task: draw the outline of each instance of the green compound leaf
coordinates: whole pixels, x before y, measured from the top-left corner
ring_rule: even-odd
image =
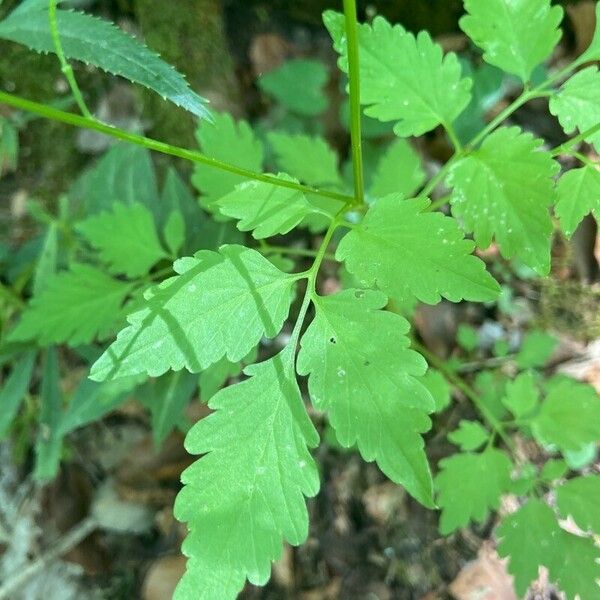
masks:
[[[488,63],[517,76],[525,83],[529,81],[535,68],[549,57],[561,38],[560,24],[563,17],[563,9],[558,6],[551,6],[551,0],[465,0],[464,5],[468,14],[460,20],[460,27],[484,52],[483,58]]]
[[[155,172],[149,151],[144,148],[124,143],[117,143],[107,151],[90,171],[85,172],[76,183],[70,195],[80,201],[84,207],[83,215],[88,216],[103,211],[110,211],[116,201],[126,204],[140,203],[150,210],[154,216],[157,223],[161,223],[164,218],[163,210],[165,205],[161,201],[158,190]]]
[[[458,429],[448,434],[448,439],[454,444],[460,447],[462,451],[472,451],[479,448],[488,441],[490,434],[478,421],[461,420]]]
[[[587,214],[592,213],[597,221],[600,221],[600,172],[589,166],[573,169],[562,175],[557,185],[557,202],[555,211],[560,221],[561,227],[566,236],[570,238],[579,224]]]
[[[439,371],[429,368],[425,376],[421,378],[421,383],[428,389],[434,400],[436,413],[442,412],[444,410],[448,407],[451,401],[451,388],[443,375]]]
[[[513,415],[517,420],[532,413],[540,401],[540,393],[537,386],[536,379],[532,371],[519,374],[515,380],[508,383],[506,387],[506,394],[502,399],[503,404]]]
[[[447,180],[449,185],[454,188],[451,199],[453,215],[462,221],[467,231],[472,232],[478,247],[487,248],[495,237],[502,254],[507,259],[517,257],[540,274],[547,274],[550,266],[550,244],[553,227],[548,208],[553,201],[554,187],[552,177],[559,171],[559,166],[548,152],[538,150],[543,141],[523,132],[517,127],[503,127],[491,134],[479,149],[460,161],[453,167]]]
[[[456,341],[461,348],[468,352],[473,352],[480,346],[479,332],[473,327],[464,323],[459,325],[456,337]]]
[[[60,384],[60,373],[57,353],[55,347],[49,347],[46,354],[41,383],[39,417],[39,429],[35,446],[35,458],[34,478],[40,481],[50,481],[55,477],[57,472],[62,444],[62,438],[59,429],[63,399]]]
[[[554,567],[550,569],[550,577],[566,595],[567,600],[596,600],[600,594],[600,587],[597,582],[600,578],[600,551],[593,539],[575,536],[561,530],[561,534],[555,550],[556,561]]]
[[[591,538],[583,538],[572,535],[561,529],[553,512],[545,503],[536,499],[532,499],[515,513],[507,517],[498,529],[498,535],[501,539],[497,549],[501,557],[510,557],[508,570],[514,576],[516,592],[522,597],[526,594],[529,584],[538,577],[539,566],[548,567],[551,581],[556,582],[569,600],[574,600],[577,595],[582,600],[593,600],[598,597],[599,588],[596,582],[600,577],[600,566],[597,562],[600,553]]]
[[[378,162],[367,196],[372,199],[381,198],[393,193],[397,193],[407,198],[411,197],[425,181],[425,173],[422,167],[421,160],[418,154],[406,140],[401,138],[394,141],[387,149]]]
[[[558,340],[552,335],[540,330],[533,330],[526,335],[519,350],[515,359],[518,367],[521,369],[525,369],[538,367],[542,367],[547,363],[558,344]]]
[[[569,472],[569,467],[565,461],[561,459],[551,459],[546,462],[540,473],[540,478],[542,481],[551,482],[562,478]]]
[[[302,192],[274,185],[269,183],[254,181],[247,181],[237,186],[235,190],[213,204],[222,214],[239,220],[238,229],[242,231],[253,231],[254,239],[263,239],[279,234],[287,233],[299,224],[313,209]],[[279,174],[277,178],[288,181],[297,181],[284,174]]]
[[[336,258],[345,261],[348,271],[369,287],[376,285],[385,293],[395,298],[407,298],[414,296],[422,302],[434,304],[444,297],[452,301],[468,300],[477,301],[488,301],[497,298],[501,288],[486,270],[483,262],[470,254],[474,247],[474,243],[465,239],[456,221],[439,213],[426,211],[430,203],[428,199],[416,200],[403,200],[399,195],[391,195],[377,201],[371,206],[362,222],[343,238],[337,249]]]
[[[600,399],[592,387],[572,380],[565,379],[553,386],[545,400],[541,405],[539,412],[531,422],[533,434],[540,443],[556,445],[562,452],[581,450],[586,444],[600,441]]]
[[[596,534],[600,533],[600,476],[596,475],[589,475],[591,476],[579,477],[568,481],[557,489],[557,505],[562,517],[567,518],[570,514],[581,529],[586,530],[590,530]]]
[[[152,436],[156,447],[160,447],[163,442],[184,418],[183,412],[198,387],[198,377],[186,371],[182,371],[167,373],[142,389],[140,393],[144,395],[142,399],[143,404],[150,409],[151,415]]]
[[[20,359],[16,361],[9,376],[5,380],[0,391],[0,407],[2,407],[0,414],[0,439],[4,439],[28,391],[35,364],[36,356],[36,351],[30,351],[23,355]]]
[[[247,367],[245,373],[251,377],[242,383],[226,388],[213,397],[209,405],[215,412],[194,426],[186,437],[186,448],[191,454],[205,454],[181,475],[184,486],[175,503],[175,516],[188,523],[189,534],[183,545],[183,553],[190,557],[188,568],[175,593],[175,599],[233,600],[247,579],[254,584],[261,585],[269,579],[271,563],[280,557],[284,540],[293,545],[303,543],[308,533],[308,517],[304,496],[313,497],[319,489],[318,470],[307,448],[318,445],[318,435],[307,415],[291,368],[293,361],[291,352],[285,351],[269,361]]]
[[[498,551],[501,557],[510,557],[508,569],[513,576],[516,590],[520,597],[524,596],[531,582],[538,577],[538,573],[540,565],[549,566],[556,561],[555,551],[557,542],[561,535],[561,531],[554,514],[548,505],[538,499],[531,499],[515,513],[506,517],[496,531],[500,540]]]
[[[168,256],[160,243],[152,214],[144,205],[136,203],[127,205],[117,202],[113,206],[111,212],[103,212],[97,215],[90,217],[78,225],[76,229],[99,253],[101,260],[108,263],[109,269],[112,273],[123,274],[128,277],[133,278],[147,274],[153,265]]]
[[[121,331],[116,340],[92,367],[91,378],[97,381],[142,373],[157,377],[170,369],[177,371],[184,368],[197,373],[225,356],[234,363],[242,359],[258,344],[263,335],[274,337],[280,330],[288,314],[297,277],[283,273],[256,251],[236,245],[225,245],[218,252],[203,251],[175,262],[174,268],[179,275],[166,281],[146,294],[146,307],[128,317],[130,326]]]
[[[227,113],[213,115],[214,123],[201,122],[196,134],[197,139],[203,153],[211,158],[223,161],[239,167],[255,171],[262,171],[264,149],[262,144],[246,121],[236,121]],[[207,208],[215,201],[232,191],[236,186],[248,180],[244,177],[217,169],[209,165],[196,163],[191,183],[202,193],[201,203]]]
[[[272,147],[275,154],[278,167],[304,183],[319,188],[340,188],[344,186],[340,175],[338,165],[338,155],[321,136],[297,135],[273,132],[268,134],[268,140]]]
[[[236,377],[241,374],[246,365],[256,362],[258,352],[258,348],[254,348],[244,359],[243,361],[234,363],[224,358],[214,363],[200,374],[199,380],[200,400],[208,405],[209,400],[221,389],[230,377]]]
[[[172,257],[177,257],[183,246],[186,240],[186,225],[183,214],[180,210],[177,209],[170,212],[165,224],[163,231],[163,235],[165,243]]]
[[[19,137],[17,128],[7,119],[0,117],[0,179],[7,172],[16,170],[19,154]]]
[[[328,106],[328,101],[323,89],[329,78],[327,70],[324,64],[318,61],[307,59],[294,59],[286,62],[279,68],[260,77],[257,82],[261,89],[290,111],[303,116],[316,116],[324,112]]]
[[[8,336],[9,341],[22,341],[35,339],[42,346],[57,343],[67,343],[73,346],[90,343],[95,339],[105,339],[122,319],[122,305],[132,289],[132,285],[109,277],[103,271],[87,265],[74,263],[68,271],[59,273],[48,281],[42,293],[31,300],[18,323]]]
[[[594,126],[600,122],[600,74],[597,67],[591,66],[573,75],[550,100],[550,112],[558,118],[562,127],[567,134],[572,134],[577,129],[581,132]],[[596,150],[600,150],[600,132],[587,139],[595,146]]]
[[[376,17],[372,25],[364,24],[359,26],[359,43],[361,102],[366,105],[365,114],[381,121],[398,121],[393,129],[397,135],[403,137],[421,135],[441,124],[450,125],[470,102],[471,79],[461,79],[461,67],[455,54],[449,53],[444,57],[442,47],[433,42],[428,33],[422,32],[416,37],[398,25],[393,26],[381,17]],[[347,46],[343,24],[344,16],[332,11],[326,11],[323,19],[333,39],[336,51],[341,54],[339,65],[344,72],[348,72]]]
[[[375,461],[389,478],[405,487],[417,500],[429,507],[433,506],[431,477],[421,434],[431,429],[431,422],[426,414],[434,411],[434,400],[418,378],[426,371],[426,361],[417,353],[409,348],[408,323],[402,316],[380,310],[387,304],[387,298],[377,291],[347,290],[338,294],[314,299],[316,316],[302,339],[298,363],[299,374],[309,375],[309,389],[312,402],[318,410],[326,411],[337,438],[344,447],[357,446],[365,461]]]
[[[62,10],[57,10],[58,29],[64,53],[67,58],[79,60],[96,66],[103,70],[147,87],[177,105],[202,118],[211,118],[205,106],[206,101],[191,90],[184,77],[144,45],[110,23],[82,13]],[[47,5],[39,5],[38,10],[15,11],[0,23],[0,37],[24,45],[37,52],[46,53],[55,51],[50,29]]]
[[[479,454],[470,453],[456,454],[439,462],[441,470],[435,479],[435,486],[438,491],[437,501],[441,508],[440,531],[445,535],[468,524],[472,520],[482,523],[488,516],[490,510],[498,508],[501,495],[510,489],[512,464],[505,452],[490,448]]]

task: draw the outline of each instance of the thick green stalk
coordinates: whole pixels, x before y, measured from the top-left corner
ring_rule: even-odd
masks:
[[[150,150],[206,165],[254,180],[269,183],[273,185],[333,199],[345,203],[352,202],[353,198],[344,194],[318,189],[290,181],[280,179],[271,175],[259,173],[211,158],[199,152],[175,146],[146,137],[131,133],[103,123],[97,120],[66,112],[10,94],[0,91],[0,102],[18,109],[26,111],[49,119],[85,129],[90,129],[120,140],[144,147]]]
[[[55,51],[60,63],[62,71],[66,78],[72,92],[73,97],[84,117],[94,119],[86,104],[73,72],[72,68],[65,56],[58,28],[57,9],[58,0],[49,0],[49,25]]]
[[[357,205],[364,204],[364,182],[362,148],[360,93],[360,77],[358,32],[356,0],[344,0],[344,10],[346,26],[348,57],[348,68],[350,103],[351,123],[352,164],[353,168],[355,201]]]

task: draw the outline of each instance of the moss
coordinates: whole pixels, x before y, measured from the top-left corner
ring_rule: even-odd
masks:
[[[539,318],[539,326],[561,332],[581,340],[588,340],[597,338],[600,334],[600,291],[597,286],[592,286],[573,281],[563,281],[550,278],[540,282]]]
[[[135,0],[135,11],[147,45],[154,50],[186,76],[192,88],[202,95],[208,96],[219,107],[228,108],[230,103],[237,98],[237,85],[234,74],[234,67],[227,43],[223,24],[221,4],[218,0]],[[151,123],[151,134],[161,140],[185,146],[194,146],[194,118],[153,94],[143,92],[144,115]]]
[[[42,199],[54,198],[66,189],[82,163],[82,159],[76,150],[74,143],[76,131],[67,125],[36,118],[27,122],[19,134],[20,144],[20,155],[15,185],[24,188]],[[0,69],[3,90],[37,101],[49,103],[64,95],[57,93],[57,84],[62,78],[56,57],[52,55],[45,56],[39,55],[19,45],[7,42],[0,42]]]

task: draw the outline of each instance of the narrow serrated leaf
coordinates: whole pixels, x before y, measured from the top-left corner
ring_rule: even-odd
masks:
[[[202,118],[211,118],[205,106],[207,101],[192,91],[184,77],[143,44],[110,23],[80,12],[57,10],[58,29],[64,53],[67,58],[79,60],[96,66],[105,71],[125,78],[148,88],[177,105]],[[46,5],[39,10],[15,11],[0,23],[0,38],[23,44],[34,51],[46,53],[55,51],[51,33]]]

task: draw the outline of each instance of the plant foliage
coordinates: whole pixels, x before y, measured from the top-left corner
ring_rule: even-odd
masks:
[[[596,164],[575,149],[584,139],[597,146],[600,133],[600,76],[595,65],[576,72],[578,66],[600,58],[600,24],[589,49],[572,64],[534,85],[535,73],[560,41],[563,10],[547,0],[466,0],[461,26],[488,64],[468,67],[424,32],[415,35],[379,16],[364,24],[354,23],[350,0],[345,0],[345,15],[328,10],[323,16],[343,73],[349,76],[352,164],[318,133],[317,118],[328,109],[327,69],[315,60],[293,60],[258,80],[260,90],[285,108],[281,130],[272,131],[218,112],[197,127],[199,153],[151,142],[115,129],[104,133],[194,160],[195,198],[173,169],[160,189],[147,149],[116,145],[75,184],[54,215],[32,203],[31,212],[44,229],[29,251],[7,258],[6,325],[0,349],[15,364],[0,391],[0,435],[6,436],[31,390],[37,390],[39,432],[35,445],[35,476],[42,481],[55,477],[68,433],[104,415],[135,391],[150,411],[155,443],[160,444],[174,428],[186,429],[184,410],[198,392],[213,412],[188,429],[185,447],[198,458],[184,473],[174,513],[190,530],[182,548],[190,561],[174,596],[180,600],[235,598],[246,582],[265,585],[285,543],[301,545],[309,531],[307,500],[319,491],[319,471],[311,451],[319,444],[321,420],[331,428],[340,447],[356,450],[428,509],[440,506],[442,534],[491,519],[505,493],[517,496],[518,511],[496,518],[500,554],[506,557],[518,594],[523,596],[543,565],[568,598],[597,599],[600,476],[585,471],[600,439],[600,399],[592,387],[543,372],[557,341],[545,332],[530,331],[516,349],[500,339],[493,360],[509,366],[478,374],[473,387],[460,376],[461,361],[478,353],[481,339],[472,327],[459,330],[460,358],[445,363],[419,344],[410,324],[416,304],[469,301],[506,307],[504,279],[528,266],[539,275],[549,274],[555,222],[569,238],[586,214],[600,215],[600,177]],[[87,14],[58,10],[58,31],[66,57],[83,61],[146,86],[197,115],[208,117],[203,100],[190,91],[183,77],[130,36]],[[46,1],[26,0],[0,24],[0,36],[44,53],[56,51]],[[433,477],[424,441],[433,417],[451,404],[451,390],[472,401],[482,420],[464,419],[447,437],[460,451],[440,460]],[[549,151],[541,138],[504,122],[526,101],[544,97],[572,140]],[[454,155],[430,177],[411,139],[437,129],[445,133]],[[69,345],[86,364],[86,376],[67,394],[60,386],[59,344]],[[485,105],[507,81],[524,87],[517,99],[487,124]],[[0,172],[16,167],[15,125],[1,117]],[[538,445],[548,461],[530,465],[514,448],[515,433]],[[342,289],[326,295],[320,284],[324,261],[331,262]],[[495,243],[504,262],[488,270],[483,251]],[[561,175],[560,153],[583,163]],[[447,184],[449,195],[430,201],[439,184]],[[308,378],[308,399],[303,398],[299,376]],[[562,526],[568,517],[580,528],[575,534]],[[25,108],[32,106],[3,93],[1,98]],[[98,129],[98,122],[79,117],[76,123]],[[286,243],[288,233],[311,244]],[[370,141],[359,138],[361,116]],[[306,401],[320,417],[314,425]],[[437,209],[448,201],[448,214]],[[23,307],[18,294],[30,297]]]

